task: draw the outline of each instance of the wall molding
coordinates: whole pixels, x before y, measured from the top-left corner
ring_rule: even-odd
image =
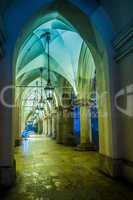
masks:
[[[116,62],[118,62],[125,57],[130,53],[133,51],[133,23],[129,25],[127,25],[129,26],[124,29],[126,30],[124,30],[118,34],[118,35],[113,42],[113,48],[114,48],[116,53],[115,58]]]

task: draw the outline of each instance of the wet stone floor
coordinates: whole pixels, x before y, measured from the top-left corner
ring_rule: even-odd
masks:
[[[96,167],[98,162],[98,157],[97,153],[93,152],[76,152],[73,148],[60,145],[56,144],[53,140],[46,138],[34,138],[24,141],[21,147],[16,148],[17,179],[15,187],[8,191],[5,196],[2,197],[2,200],[133,200],[133,194],[132,187],[128,185],[111,179],[98,172]]]

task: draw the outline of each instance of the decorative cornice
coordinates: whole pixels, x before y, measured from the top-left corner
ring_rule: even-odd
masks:
[[[113,43],[113,47],[114,47],[116,53],[115,60],[118,62],[126,56],[131,52],[133,51],[133,24],[131,24],[131,25],[125,28],[125,30],[120,33],[116,38]]]

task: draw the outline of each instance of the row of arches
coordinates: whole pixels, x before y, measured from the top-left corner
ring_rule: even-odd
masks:
[[[38,78],[38,69],[43,63],[44,67],[44,82],[47,80],[45,59],[47,52],[44,53],[43,44],[45,47],[45,42],[38,40],[36,49],[30,47],[35,45],[35,40],[38,39],[40,32],[52,26],[52,32],[55,28],[57,33],[53,36],[61,39],[60,34],[65,32],[69,32],[67,40],[68,42],[70,37],[73,41],[75,37],[78,42],[70,45],[72,49],[76,49],[77,54],[73,50],[75,60],[75,63],[68,62],[68,57],[65,58],[66,62],[64,62],[64,58],[62,53],[61,59],[63,64],[60,67],[56,59],[51,58],[51,61],[53,68],[51,73],[54,79],[62,86],[63,79],[68,81],[70,86],[75,93],[79,94],[78,101],[80,107],[81,121],[82,143],[84,143],[87,137],[86,132],[84,125],[88,123],[85,119],[89,119],[86,113],[87,101],[92,79],[93,79],[96,71],[97,92],[100,97],[104,95],[104,103],[102,103],[102,98],[98,98],[99,128],[99,153],[111,158],[116,158],[118,157],[116,129],[112,128],[116,126],[113,117],[114,112],[111,112],[113,108],[112,99],[114,94],[113,87],[113,70],[114,65],[113,60],[113,52],[111,44],[111,40],[113,36],[113,31],[111,31],[111,26],[109,20],[104,11],[97,3],[90,3],[90,10],[86,11],[86,7],[85,3],[81,2],[59,1],[46,2],[46,5],[42,5],[42,1],[38,1],[38,5],[33,5],[33,7],[29,9],[27,7],[26,16],[21,17],[22,15],[21,8],[26,5],[25,1],[20,5],[16,3],[16,7],[10,9],[6,12],[11,17],[6,21],[7,31],[10,36],[7,41],[5,49],[6,49],[6,53],[1,63],[4,67],[3,71],[4,75],[8,69],[9,72],[2,84],[2,87],[8,84],[19,85],[25,85],[27,86],[32,83]],[[3,127],[5,134],[2,138],[5,138],[2,146],[2,150],[1,154],[4,165],[12,166],[13,164],[14,141],[16,138],[16,133],[19,129],[17,124],[21,125],[20,113],[22,102],[22,98],[26,90],[24,87],[20,88],[19,87],[8,93],[8,102],[17,104],[20,108],[12,108],[12,110],[2,107],[1,117],[3,112],[5,113],[3,120],[7,120],[9,125],[7,128]],[[14,17],[15,9],[20,13],[15,29],[13,32],[9,25],[11,21]],[[55,95],[58,100],[62,91],[58,88]],[[53,58],[60,56],[53,48]],[[80,52],[79,62],[77,62],[78,56]],[[74,68],[73,66],[78,64],[78,68]],[[60,26],[61,28],[60,32],[57,30]],[[22,29],[22,24],[27,24],[23,27]],[[108,173],[112,173],[109,168]],[[5,161],[4,156],[8,157]],[[34,54],[38,51],[38,55]],[[40,10],[37,9],[41,6]]]

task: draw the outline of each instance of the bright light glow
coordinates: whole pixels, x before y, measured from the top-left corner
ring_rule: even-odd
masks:
[[[42,33],[47,32],[45,31],[49,30],[51,34],[50,49],[50,56],[51,70],[59,74],[69,81],[70,85],[71,84],[75,91],[76,91],[76,77],[77,73],[79,56],[83,40],[82,39],[78,33],[76,33],[74,29],[72,31],[72,27],[59,20],[55,19],[54,19],[43,24],[33,31],[33,34],[29,38],[21,50],[17,61],[17,79],[27,74],[27,72],[32,73],[38,68],[43,67],[47,68],[47,53],[46,42],[45,38],[40,38]],[[54,77],[51,78],[54,80]]]
[[[35,83],[39,78],[40,74],[39,70],[43,67],[43,97],[46,101],[45,104],[42,102],[40,102],[41,96],[41,90],[42,89],[38,88],[38,95],[35,94],[35,88],[24,88],[21,90],[18,89],[18,97],[21,97],[22,101],[22,105],[24,108],[25,116],[28,113],[34,113],[34,116],[34,117],[41,116],[45,114],[51,110],[53,106],[51,102],[46,100],[53,98],[57,107],[61,97],[56,92],[62,91],[59,89],[54,91],[50,88],[46,88],[48,77],[47,69],[48,67],[48,60],[47,43],[46,39],[40,36],[48,31],[49,31],[51,36],[50,45],[50,75],[51,81],[53,86],[60,84],[60,77],[68,82],[77,96],[79,90],[77,80],[79,78],[83,80],[88,76],[91,80],[94,69],[94,64],[93,59],[91,53],[89,49],[87,51],[87,58],[84,62],[84,53],[82,56],[82,62],[80,67],[79,65],[79,61],[81,57],[81,51],[84,43],[81,37],[69,23],[64,20],[54,19],[51,20],[51,16],[46,16],[43,23],[36,28],[27,38],[25,42],[23,43],[18,55],[16,67],[16,79],[17,85],[35,85]],[[80,72],[80,77],[79,74],[79,68],[82,68],[82,63],[87,62],[88,69],[85,74]],[[36,109],[38,104],[40,108]],[[57,12],[53,15],[57,16]],[[90,70],[92,72],[89,77]],[[41,85],[40,80],[39,81],[39,85]],[[89,69],[93,68],[93,70]],[[36,111],[36,115],[34,112]]]

